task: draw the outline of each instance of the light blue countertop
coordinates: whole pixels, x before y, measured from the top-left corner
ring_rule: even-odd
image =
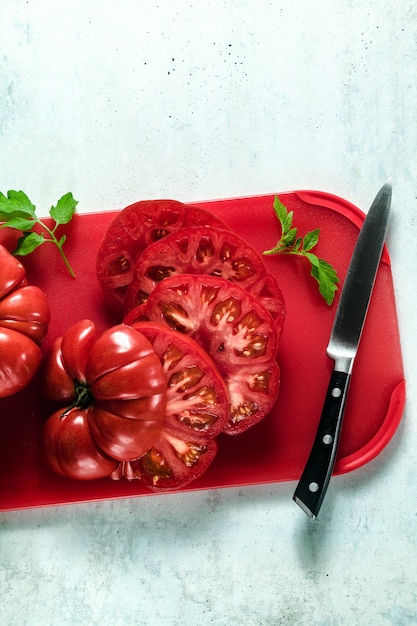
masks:
[[[407,400],[402,422],[392,441],[375,460],[355,472],[333,478],[318,521],[309,520],[291,500],[295,484],[285,483],[0,512],[0,626],[140,625],[183,626],[351,625],[400,626],[417,623],[417,419],[416,350],[417,188],[417,5],[410,0],[335,1],[327,0],[238,1],[142,0],[63,0],[3,0],[0,12],[0,190],[23,189],[39,207],[47,208],[69,189],[79,199],[79,212],[113,210],[144,198],[165,197],[194,201],[305,189],[323,190],[345,198],[366,212],[377,190],[390,175],[394,186],[392,216],[388,237],[407,385]]]

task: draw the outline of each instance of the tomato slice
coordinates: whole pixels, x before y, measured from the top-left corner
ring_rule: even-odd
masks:
[[[229,434],[241,433],[260,421],[268,414],[276,400],[279,388],[280,372],[276,360],[278,345],[278,333],[272,316],[258,300],[244,289],[223,278],[201,275],[180,274],[161,281],[151,293],[146,306],[146,314],[150,320],[164,322],[170,327],[193,338],[203,347],[213,360],[225,381],[229,396],[230,412],[224,431]]]
[[[214,225],[220,228],[229,229],[225,222],[205,210],[168,199],[141,201],[128,206],[117,214],[110,224],[105,234],[97,256],[96,267],[97,276],[103,291],[105,300],[109,307],[121,318],[123,314],[125,294],[133,276],[133,268],[140,253],[150,244],[181,228],[194,225]]]
[[[228,394],[224,381],[212,360],[197,342],[190,337],[171,329],[166,324],[150,322],[138,322],[132,326],[141,333],[151,342],[153,349],[161,361],[166,378],[167,396],[166,414],[164,425],[169,424],[179,432],[183,430],[185,437],[191,433],[195,435],[211,438],[221,433],[229,416]]]
[[[128,325],[132,325],[137,322],[144,321],[150,321],[147,312],[147,303],[142,303],[144,304],[138,306],[133,309],[124,317],[123,322]]]
[[[130,480],[137,478],[141,479],[144,484],[154,491],[166,491],[179,489],[187,485],[199,477],[205,472],[216,456],[218,448],[216,440],[189,434],[185,437],[183,432],[179,432],[173,427],[167,425],[162,431],[158,439],[152,447],[139,459],[126,463],[121,463],[112,475],[112,479],[126,478]]]
[[[262,303],[277,320],[277,324],[281,328],[285,314],[285,307],[282,293],[275,278],[267,270],[261,256],[256,249],[235,233],[214,227],[202,227],[183,228],[148,246],[138,258],[134,270],[133,277],[125,298],[125,313],[147,301],[151,292],[160,281],[169,276],[185,273],[192,274],[205,274],[225,278],[256,294]]]

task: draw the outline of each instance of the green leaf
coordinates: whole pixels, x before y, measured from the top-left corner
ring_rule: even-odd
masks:
[[[309,232],[304,236],[303,243],[303,250],[306,252],[314,248],[317,244],[319,240],[320,230],[321,229],[316,229],[314,230]]]
[[[36,219],[31,219],[23,216],[17,213],[16,213],[9,217],[5,223],[0,225],[0,228],[8,227],[23,231],[31,230],[36,222]],[[1,214],[0,217],[1,220]]]
[[[0,193],[0,213],[4,216],[11,215],[15,213],[33,216],[35,215],[36,208],[31,202],[26,194],[22,191],[9,190],[7,193],[7,197],[2,193]]]
[[[335,297],[335,293],[338,289],[337,284],[340,282],[336,272],[330,264],[324,260],[311,253],[306,253],[306,257],[310,260],[311,266],[311,275],[315,278],[318,283],[320,293],[328,305],[331,305]]]
[[[296,239],[297,233],[297,228],[291,228],[285,233],[281,239],[281,241],[283,245],[282,247],[289,247],[293,245]]]
[[[71,192],[69,192],[60,198],[57,203],[56,206],[52,206],[50,210],[50,216],[53,218],[57,225],[62,224],[66,224],[70,222],[74,214],[78,201],[75,200]]]
[[[54,226],[50,227],[48,223],[43,221],[37,217],[35,207],[23,191],[9,190],[6,195],[0,191],[0,228],[8,227],[23,231],[23,236],[18,240],[18,244],[14,254],[24,256],[30,253],[45,242],[51,242],[56,246],[71,276],[75,278],[75,274],[63,250],[63,245],[66,240],[66,235],[62,236],[58,242],[56,235],[58,225],[70,223],[78,203],[73,197],[72,193],[67,193],[58,200],[56,206],[52,206],[49,213],[54,221]],[[32,231],[36,224],[42,230],[42,234]]]
[[[292,226],[293,218],[293,212],[288,210],[280,200],[278,196],[275,196],[273,203],[274,212],[280,223],[282,232],[279,240],[275,246],[271,249],[263,252],[264,255],[283,254],[289,254],[306,257],[310,261],[311,267],[311,274],[318,283],[320,293],[329,305],[333,302],[339,279],[335,270],[330,264],[310,252],[317,244],[319,240],[320,229],[316,229],[309,232],[303,237],[297,237],[297,228]]]
[[[277,194],[274,198],[273,207],[276,215],[280,222],[282,230],[284,236],[291,229],[293,217],[293,211],[288,212],[287,208],[285,206],[280,200]]]
[[[25,256],[29,254],[45,242],[44,235],[33,232],[25,233],[18,241],[18,244],[16,248],[13,252],[14,255]]]
[[[278,242],[272,249],[264,251],[263,254],[268,255],[280,253],[293,246],[295,240],[297,235],[297,228],[292,228],[293,212],[289,212],[285,206],[280,200],[278,196],[274,196],[273,209],[280,223],[281,229],[281,236]]]

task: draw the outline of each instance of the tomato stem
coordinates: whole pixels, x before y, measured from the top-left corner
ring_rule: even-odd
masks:
[[[91,393],[90,389],[87,383],[83,383],[75,379],[74,384],[74,389],[76,397],[74,401],[76,406],[79,408],[88,408],[93,401],[93,397]]]
[[[65,411],[62,415],[62,417],[66,416],[71,410],[75,408],[82,409],[86,409],[92,404],[93,400],[93,396],[87,383],[84,383],[74,379],[74,390],[75,398],[71,404]]]

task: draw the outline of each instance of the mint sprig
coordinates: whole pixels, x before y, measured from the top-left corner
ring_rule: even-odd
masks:
[[[317,281],[320,293],[328,305],[330,306],[333,302],[339,281],[336,270],[329,263],[318,257],[310,251],[316,246],[319,240],[320,229],[312,230],[302,237],[297,236],[297,228],[293,227],[293,211],[288,211],[277,195],[275,196],[273,206],[274,211],[281,225],[281,236],[276,245],[271,249],[263,252],[264,255],[285,254],[290,254],[304,257],[310,262],[311,268],[311,276]]]
[[[77,203],[70,192],[61,197],[55,206],[50,207],[49,214],[55,223],[50,229],[36,214],[36,208],[23,191],[8,190],[7,196],[0,192],[0,228],[8,227],[22,231],[23,235],[19,238],[17,246],[13,253],[17,256],[25,256],[29,254],[41,245],[48,242],[56,245],[63,260],[71,276],[75,278],[75,274],[67,258],[63,249],[66,238],[64,234],[58,239],[56,233],[59,226],[69,223],[73,217]],[[43,230],[41,232],[33,231],[36,224]]]

